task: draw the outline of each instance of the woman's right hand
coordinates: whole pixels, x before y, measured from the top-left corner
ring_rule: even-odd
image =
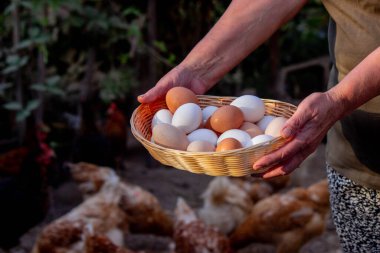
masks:
[[[153,102],[158,99],[165,96],[168,90],[174,87],[179,86],[185,87],[190,89],[196,94],[203,94],[210,88],[197,72],[197,71],[187,68],[180,65],[174,68],[161,78],[154,87],[147,91],[145,94],[138,96],[138,101],[141,103],[148,103]]]

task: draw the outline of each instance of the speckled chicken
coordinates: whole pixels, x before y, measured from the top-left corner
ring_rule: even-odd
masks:
[[[151,233],[161,235],[172,235],[173,229],[173,221],[161,207],[159,202],[156,197],[141,187],[124,182],[119,182],[118,185],[121,195],[119,206],[127,216],[128,223],[130,231],[136,233]],[[85,163],[79,163],[75,164],[68,164],[71,170],[73,179],[79,184],[79,188],[86,197],[97,192],[102,186],[106,182],[110,180],[114,177],[118,177],[112,169],[105,167],[97,166],[93,164]]]
[[[84,252],[85,242],[84,243],[85,228],[91,225],[94,234],[98,235],[105,236],[118,246],[122,246],[125,234],[129,232],[148,233],[154,233],[162,235],[172,234],[173,228],[173,223],[170,218],[160,206],[157,199],[151,194],[140,187],[121,182],[119,177],[114,173],[112,169],[104,167],[96,168],[87,164],[71,164],[74,179],[77,179],[80,184],[80,189],[89,195],[84,202],[62,217],[54,221],[43,229],[35,245],[33,253],[60,253],[66,252],[75,253]]]
[[[248,215],[252,209],[254,204],[260,200],[270,196],[288,185],[290,177],[286,176],[269,180],[265,180],[249,177],[240,178],[218,177],[214,178],[209,184],[206,190],[202,195],[204,201],[203,206],[199,211],[199,216],[205,223],[218,228],[220,232],[227,234],[233,231]]]
[[[226,236],[220,233],[214,228],[207,225],[196,217],[195,212],[188,206],[184,200],[180,198],[177,202],[175,213],[176,218],[174,235],[175,247],[175,253],[231,253],[232,251],[229,240]]]
[[[246,219],[232,234],[230,238],[232,243],[235,248],[241,248],[253,242],[259,242],[272,243],[277,246],[277,253],[293,253],[298,252],[302,245],[312,238],[323,233],[326,222],[326,217],[329,211],[329,194],[326,180],[323,180],[307,188],[295,188],[286,193],[276,194],[264,199],[260,201],[253,207],[252,211]]]

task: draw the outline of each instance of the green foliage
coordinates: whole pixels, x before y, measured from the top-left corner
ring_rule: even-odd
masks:
[[[107,103],[109,103],[116,100],[125,98],[125,96],[132,88],[136,87],[137,82],[134,78],[133,74],[130,69],[116,70],[114,69],[110,71],[100,83],[100,95],[101,99]]]

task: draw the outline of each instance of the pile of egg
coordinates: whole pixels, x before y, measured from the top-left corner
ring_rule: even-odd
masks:
[[[151,141],[164,147],[179,150],[198,152],[203,152],[224,151],[249,147],[255,145],[266,143],[278,136],[287,119],[282,117],[278,117],[265,115],[265,105],[261,99],[252,95],[244,95],[235,99],[230,105],[225,105],[220,107],[210,106],[201,109],[198,99],[192,91],[183,87],[174,87],[168,91],[165,98],[168,109],[162,109],[156,112],[152,120],[152,137]]]

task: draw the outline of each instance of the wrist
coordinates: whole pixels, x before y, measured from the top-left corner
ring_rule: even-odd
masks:
[[[350,112],[351,112],[350,108],[350,104],[346,97],[336,89],[334,88],[333,88],[325,92],[327,99],[332,106],[334,110],[331,110],[333,118],[337,120],[341,119],[343,117]]]

